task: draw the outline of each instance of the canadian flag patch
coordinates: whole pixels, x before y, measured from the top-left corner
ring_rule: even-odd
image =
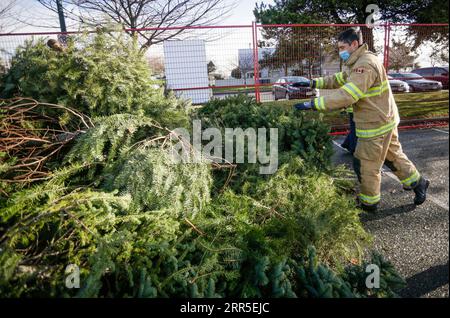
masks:
[[[364,68],[355,68],[353,71],[356,73],[364,73]]]

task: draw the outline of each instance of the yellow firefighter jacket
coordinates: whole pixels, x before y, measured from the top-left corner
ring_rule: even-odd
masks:
[[[346,107],[353,104],[353,111],[357,137],[364,138],[369,138],[382,135],[390,131],[399,124],[400,118],[399,119],[398,109],[393,96],[384,67],[375,54],[369,51],[367,44],[364,44],[353,52],[345,64],[343,72],[337,73],[333,75],[320,78],[314,80],[316,88],[330,89],[334,89],[331,94],[313,99],[313,104],[315,109],[321,111],[338,109]]]

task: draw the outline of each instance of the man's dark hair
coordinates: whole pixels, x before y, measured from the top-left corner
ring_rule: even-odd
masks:
[[[346,43],[350,45],[353,41],[358,41],[358,44],[361,45],[362,43],[362,35],[360,30],[355,28],[350,28],[342,32],[338,35],[338,41]]]

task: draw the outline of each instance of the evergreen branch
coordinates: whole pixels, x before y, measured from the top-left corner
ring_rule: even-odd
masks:
[[[202,236],[206,234],[204,233],[197,228],[193,223],[186,218],[184,218],[185,222],[189,224],[192,228]]]

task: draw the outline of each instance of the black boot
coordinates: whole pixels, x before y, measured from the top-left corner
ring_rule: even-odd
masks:
[[[377,211],[378,208],[378,204],[369,205],[363,204],[361,202],[360,207],[361,209],[367,212],[372,212],[372,213]]]
[[[420,177],[419,181],[418,181],[416,186],[413,189],[415,193],[414,204],[416,205],[420,205],[424,203],[426,199],[426,193],[428,188],[430,184],[429,180],[424,179],[426,178]]]
[[[378,204],[379,203],[370,205],[362,203],[360,199],[358,197],[356,201],[357,202],[357,206],[363,210],[367,212],[376,212],[378,208]]]

